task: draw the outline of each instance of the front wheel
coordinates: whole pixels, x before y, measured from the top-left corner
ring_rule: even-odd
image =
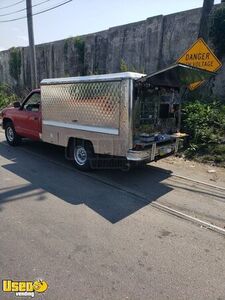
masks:
[[[72,147],[72,155],[74,162],[76,168],[83,171],[87,171],[91,169],[91,163],[93,159],[94,155],[93,149],[89,143],[85,143],[78,144],[74,144]]]
[[[17,146],[21,141],[21,138],[16,132],[12,122],[8,122],[5,127],[5,133],[6,139],[9,145],[13,146]]]

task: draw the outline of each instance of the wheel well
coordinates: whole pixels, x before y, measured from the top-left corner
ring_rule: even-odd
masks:
[[[78,138],[70,137],[68,141],[67,147],[66,151],[69,158],[71,156],[71,152],[70,150],[72,145],[85,145],[90,147],[90,148],[93,152],[94,154],[94,148],[92,142],[89,140],[82,139]]]
[[[3,121],[3,129],[5,129],[6,124],[10,122],[13,123],[11,119],[9,118],[4,118]]]

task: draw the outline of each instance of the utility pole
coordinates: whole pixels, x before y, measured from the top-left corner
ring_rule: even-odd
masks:
[[[214,0],[204,0],[202,10],[202,14],[200,22],[199,33],[198,37],[201,38],[202,38],[207,42],[208,42],[209,36],[209,21],[210,15],[214,5]]]
[[[33,27],[32,5],[32,0],[26,0],[27,19],[28,32],[29,40],[30,61],[31,80],[32,88],[37,88],[37,71],[36,56],[34,40]]]

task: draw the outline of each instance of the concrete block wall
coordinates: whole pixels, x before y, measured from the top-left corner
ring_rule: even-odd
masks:
[[[149,74],[159,69],[166,67],[175,62],[186,49],[197,39],[201,14],[201,8],[164,16],[161,15],[149,18],[143,21],[115,27],[96,33],[80,36],[79,39],[83,42],[81,50],[76,45],[76,38],[72,38],[38,45],[36,47],[38,79],[40,81],[45,78],[74,76],[88,74],[99,74],[116,72],[120,71],[122,60],[130,70],[132,70]],[[21,72],[19,80],[19,85],[23,88],[30,88],[30,82],[29,52],[27,47],[20,47],[19,50],[21,54]],[[0,52],[0,82],[14,85],[17,83],[10,75],[9,67],[10,49],[5,51]],[[225,69],[223,68],[221,73],[217,78],[215,82],[215,94],[224,95],[225,77]]]

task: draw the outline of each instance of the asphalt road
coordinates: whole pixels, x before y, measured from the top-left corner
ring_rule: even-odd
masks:
[[[25,280],[32,281],[40,277],[48,282],[50,288],[43,294],[35,294],[35,299],[98,299],[138,299],[160,299],[212,299],[220,300],[225,299],[225,237],[219,234],[151,207],[152,202],[161,203],[198,217],[222,227],[225,225],[224,192],[176,179],[156,165],[124,172],[117,170],[100,170],[84,174],[73,169],[70,162],[65,161],[63,149],[50,145],[26,141],[22,146],[15,148],[9,147],[4,141],[4,136],[0,132],[0,223],[0,279]],[[0,292],[0,299],[16,299],[15,295]],[[146,197],[139,197],[140,193]]]

